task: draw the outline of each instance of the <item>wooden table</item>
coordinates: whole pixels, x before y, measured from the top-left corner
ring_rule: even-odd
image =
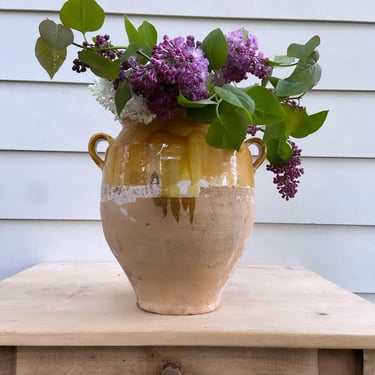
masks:
[[[195,316],[164,316],[143,312],[136,307],[134,294],[118,265],[113,263],[47,264],[43,263],[19,273],[0,283],[0,375],[37,375],[67,374],[72,375],[142,374],[187,375],[243,375],[248,374],[271,375],[343,375],[356,374],[375,375],[375,305],[342,289],[304,268],[280,266],[241,266],[235,272],[224,293],[222,307],[216,312]],[[173,369],[168,363],[176,364],[181,369]]]

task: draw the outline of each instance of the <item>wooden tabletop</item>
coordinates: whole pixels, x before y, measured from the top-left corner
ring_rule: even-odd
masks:
[[[197,316],[165,316],[144,312],[136,307],[134,293],[117,263],[78,263],[70,264],[42,263],[0,282],[0,346],[141,346],[146,345],[171,346],[231,346],[309,348],[350,348],[375,349],[375,305],[337,286],[308,270],[298,267],[276,266],[241,266],[237,268],[224,292],[222,306],[218,311]]]

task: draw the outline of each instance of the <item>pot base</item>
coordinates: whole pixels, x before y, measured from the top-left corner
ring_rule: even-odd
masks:
[[[141,301],[137,301],[137,306],[142,310],[148,312],[165,315],[195,315],[209,313],[214,311],[218,309],[221,305],[221,301],[219,300],[213,303],[209,303],[200,305],[172,305],[165,303],[161,302]]]

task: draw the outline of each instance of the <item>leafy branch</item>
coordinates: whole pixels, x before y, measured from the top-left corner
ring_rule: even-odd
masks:
[[[299,103],[302,97],[318,83],[321,77],[321,69],[318,62],[319,54],[316,49],[320,43],[320,36],[314,36],[304,44],[291,44],[288,48],[285,56],[276,56],[273,61],[267,61],[267,66],[271,68],[271,74],[262,80],[260,84],[245,88],[240,88],[233,84],[215,85],[212,81],[208,82],[209,95],[206,100],[192,101],[186,98],[180,91],[176,99],[179,105],[185,108],[188,117],[211,124],[207,136],[207,142],[214,147],[234,149],[238,150],[247,135],[248,124],[256,125],[264,132],[263,141],[267,146],[267,158],[274,165],[282,163],[291,157],[292,150],[288,141],[290,137],[299,138],[305,137],[317,131],[325,121],[328,111],[309,114]],[[112,81],[116,80],[119,76],[121,64],[133,56],[137,56],[137,64],[147,64],[150,60],[153,48],[157,42],[157,32],[154,26],[145,20],[137,29],[125,15],[124,20],[124,28],[130,43],[126,46],[111,46],[99,47],[87,41],[87,33],[99,30],[105,21],[105,13],[95,0],[67,0],[60,11],[61,25],[47,19],[41,22],[39,26],[40,35],[35,46],[35,54],[39,62],[52,79],[65,61],[68,46],[78,47],[79,60],[88,65],[94,74]],[[201,48],[209,62],[208,73],[219,71],[227,62],[227,41],[222,31],[217,28],[209,33],[201,43]],[[117,85],[115,97],[116,109],[118,116],[132,96],[132,90],[127,80],[123,80]],[[276,69],[293,68],[292,73],[286,78],[280,78],[274,74]],[[117,55],[117,59],[111,60],[102,55],[102,51],[114,51]],[[82,33],[83,43],[77,43],[74,39],[73,29]]]

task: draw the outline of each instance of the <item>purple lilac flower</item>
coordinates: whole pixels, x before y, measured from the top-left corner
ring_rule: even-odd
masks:
[[[249,125],[247,130],[247,134],[252,135],[250,136],[255,136],[258,130],[259,130],[258,126],[254,125]]]
[[[110,36],[107,34],[103,35],[97,35],[95,39],[95,48],[107,48],[111,47]],[[109,60],[113,60],[117,58],[118,56],[114,51],[110,50],[104,50],[99,52],[99,54],[109,59]]]
[[[290,105],[288,106],[296,107],[301,111],[305,109],[305,107],[300,105],[298,100],[292,99],[286,99],[281,102],[281,104]]]
[[[174,112],[178,106],[176,98],[178,95],[178,85],[168,84],[164,82],[160,82],[152,64],[138,65],[134,68],[128,78],[130,84],[134,93],[143,97],[147,106],[151,113],[155,114],[160,119],[167,119],[172,117]]]
[[[78,58],[77,58],[73,60],[73,63],[72,70],[76,72],[77,73],[82,73],[86,72],[89,67],[89,65],[83,62]]]
[[[158,119],[165,120],[172,118],[174,113],[178,107],[176,98],[178,95],[178,87],[174,85],[160,85],[148,95],[146,96],[145,101],[147,107],[152,114],[155,114]]]
[[[207,98],[209,94],[207,88],[208,66],[210,62],[205,58],[199,42],[195,42],[194,37],[188,36],[185,40],[181,37],[170,40],[168,36],[164,36],[163,42],[153,47],[152,55],[149,63],[134,67],[128,78],[130,84],[135,94],[143,96],[150,111],[156,114],[159,119],[166,119],[172,117],[174,110],[178,108],[177,97],[180,90],[187,99],[194,101]]]
[[[111,47],[110,36],[107,34],[103,35],[97,35],[95,38],[94,44],[90,44],[85,41],[82,43],[85,48],[92,48],[92,47],[100,49],[102,48],[105,49]],[[87,71],[90,66],[82,61],[77,57],[73,62],[72,70],[78,73],[82,73]],[[96,53],[110,60],[114,60],[122,55],[124,51],[115,52],[111,50],[100,50]]]
[[[194,36],[187,36],[186,41],[181,36],[171,40],[165,35],[162,42],[153,47],[151,62],[160,79],[166,83],[179,85],[182,92],[189,100],[200,100],[208,97],[207,85],[208,69],[209,61],[205,58],[199,42],[195,43]]]
[[[257,55],[250,65],[249,72],[257,77],[261,79],[267,78],[271,72],[272,68],[270,66],[266,65],[268,58],[264,57],[263,53],[259,51]]]
[[[247,73],[250,73],[262,79],[268,77],[272,68],[266,65],[268,59],[260,52],[258,50],[257,37],[251,34],[245,35],[243,28],[234,31],[230,32],[226,35],[227,45],[227,59],[225,65],[219,70],[214,73],[213,80],[215,85],[220,86],[232,82],[238,82],[247,79]]]
[[[95,47],[99,48],[103,48],[107,47],[107,45],[110,39],[110,36],[107,34],[103,35],[97,35],[95,39]]]
[[[129,74],[129,72],[137,66],[137,57],[135,56],[131,56],[130,58],[124,61],[120,64],[120,68],[119,75],[113,82],[113,87],[114,85],[115,90],[117,90],[119,83],[124,80],[128,78]],[[119,58],[123,53],[121,50]]]
[[[289,199],[294,197],[297,192],[298,185],[300,181],[298,179],[304,172],[303,168],[298,167],[301,163],[301,151],[294,142],[290,141],[289,142],[292,148],[293,154],[291,158],[287,161],[277,166],[273,166],[269,164],[266,167],[267,170],[271,171],[276,174],[273,180],[274,184],[276,184],[278,192],[280,193],[282,197],[288,201]]]
[[[144,64],[133,67],[128,77],[128,81],[132,87],[134,93],[138,95],[142,95],[146,98],[147,94],[154,90],[158,87],[159,83],[156,73],[151,64]]]

